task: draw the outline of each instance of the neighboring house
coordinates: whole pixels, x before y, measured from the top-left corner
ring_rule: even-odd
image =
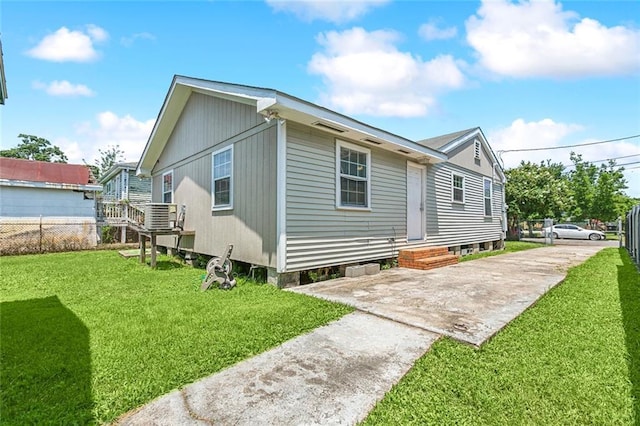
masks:
[[[121,162],[115,164],[102,175],[99,181],[102,185],[103,189],[98,206],[98,218],[100,226],[107,225],[120,228],[120,242],[127,242],[127,227],[140,224],[143,220],[144,204],[151,202],[151,178],[136,176],[136,162]],[[131,237],[136,236],[133,231]]]
[[[180,249],[211,255],[221,255],[228,243],[234,245],[232,259],[268,268],[269,277],[281,284],[298,282],[301,271],[395,257],[400,249],[425,246],[443,246],[455,251],[493,247],[504,240],[504,175],[480,129],[473,129],[444,137],[416,142],[368,125],[346,116],[275,90],[175,76],[138,165],[138,175],[152,176],[152,201],[186,205],[184,228],[195,231],[195,236],[179,238]],[[178,242],[175,237],[158,237],[158,244],[172,247]]]
[[[0,253],[10,253],[12,249],[23,246],[18,252],[35,251],[52,251],[96,247],[96,225],[95,196],[103,187],[92,182],[92,176],[89,169],[83,165],[62,164],[0,157],[0,224],[2,228],[0,235]],[[32,246],[38,244],[37,250]]]
[[[147,177],[140,177],[136,176],[137,162],[123,162],[115,164],[100,177],[99,182],[103,187],[102,198],[104,201],[117,202],[126,202],[132,204],[143,205],[151,201],[151,179]]]

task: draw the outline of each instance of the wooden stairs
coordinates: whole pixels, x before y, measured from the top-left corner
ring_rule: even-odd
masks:
[[[458,255],[449,254],[447,247],[421,247],[419,248],[403,249],[399,251],[398,258],[398,266],[408,268],[424,270],[428,270],[451,265],[457,264],[459,259]]]

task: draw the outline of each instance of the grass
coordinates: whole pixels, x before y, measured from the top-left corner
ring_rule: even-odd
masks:
[[[393,424],[481,424],[502,425],[525,424],[612,424],[631,425],[640,423],[640,297],[640,275],[624,249],[606,248],[581,265],[570,270],[565,280],[478,350],[447,338],[437,341],[431,349],[373,410],[364,425]]]
[[[271,286],[240,281],[232,291],[212,290],[200,293],[199,287],[203,270],[184,266],[160,256],[159,269],[152,270],[133,259],[122,260],[116,252],[99,251],[10,257],[0,257],[0,322],[2,329],[0,345],[0,410],[3,424],[84,424],[110,422],[122,414],[159,396],[282,343],[350,312],[351,308],[288,292],[283,292]]]
[[[505,250],[489,251],[461,256],[459,260],[461,262],[467,261],[509,253],[521,251],[530,249],[537,248],[544,246],[545,245],[541,243],[518,241],[505,241]]]

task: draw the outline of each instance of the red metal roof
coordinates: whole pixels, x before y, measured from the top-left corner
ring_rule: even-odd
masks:
[[[90,184],[90,173],[87,166],[70,164],[55,163],[0,157],[0,179],[42,182],[65,184],[85,185]]]

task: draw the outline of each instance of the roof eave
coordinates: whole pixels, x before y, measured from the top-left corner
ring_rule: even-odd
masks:
[[[168,140],[173,129],[191,93],[196,92],[215,96],[255,106],[256,112],[264,115],[266,119],[277,117],[309,125],[321,120],[345,129],[343,137],[351,138],[366,143],[365,139],[372,138],[378,141],[383,149],[400,153],[420,162],[437,163],[449,159],[445,153],[423,146],[413,141],[368,125],[346,116],[317,105],[275,90],[192,78],[176,75],[167,94],[149,138],[136,168],[136,175],[149,177]]]
[[[268,117],[277,117],[303,123],[313,127],[315,122],[321,121],[323,123],[332,125],[345,132],[334,135],[338,138],[349,138],[370,145],[367,139],[378,141],[377,147],[402,154],[411,156],[416,161],[435,163],[446,161],[448,157],[445,153],[423,146],[413,141],[372,126],[325,108],[280,92],[276,92],[276,97],[269,102],[265,99],[262,103],[258,103],[258,112]]]
[[[56,189],[71,190],[96,192],[104,190],[102,185],[85,184],[87,185],[78,184],[56,183],[48,182],[30,181],[6,179],[0,179],[0,186],[19,187],[41,188],[48,189]]]

